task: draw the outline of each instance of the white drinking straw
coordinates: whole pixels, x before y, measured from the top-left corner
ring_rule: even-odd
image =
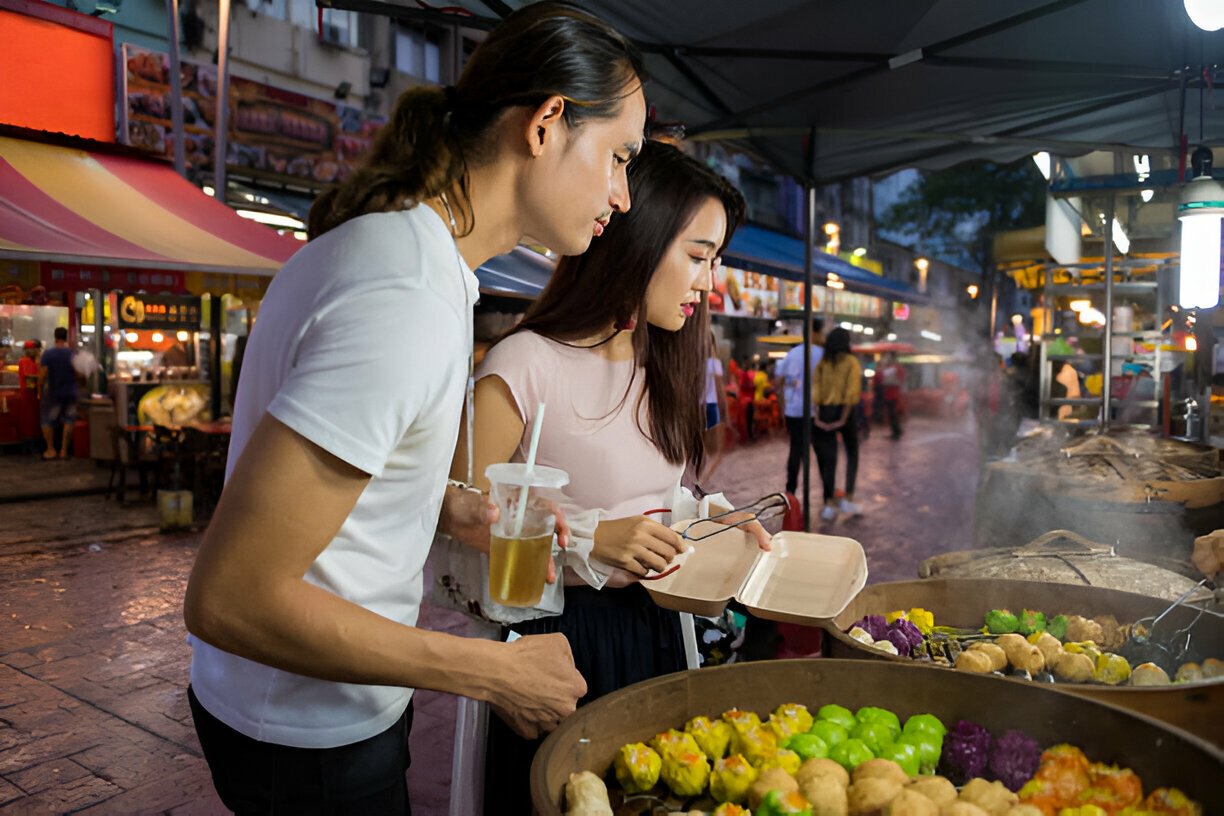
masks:
[[[545,410],[545,404],[542,402],[537,405],[537,410],[533,424],[525,472],[526,477],[525,481],[529,482],[534,469]],[[521,488],[518,505],[513,528],[513,538],[517,539],[521,536],[530,485],[525,483]]]

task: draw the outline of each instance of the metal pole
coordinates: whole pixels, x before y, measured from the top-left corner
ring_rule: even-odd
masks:
[[[815,186],[809,182],[806,186],[805,207],[805,238],[803,332],[803,366],[802,462],[802,488],[801,505],[803,509],[804,531],[810,530],[810,453],[813,425],[811,391],[811,345],[814,251],[815,221]]]
[[[228,54],[230,15],[230,0],[219,0],[218,54],[217,61],[217,88],[215,134],[214,181],[214,196],[223,204],[226,200],[227,179],[226,175],[229,88]]]
[[[105,320],[107,302],[107,295],[100,289],[91,289],[89,293],[94,305],[94,325],[92,351],[99,366],[90,376],[90,385],[91,393],[98,393],[101,389],[103,373],[102,367],[105,362],[105,332],[108,327]],[[118,316],[117,312],[112,317],[118,326]]]
[[[165,0],[168,20],[169,62],[171,89],[171,106],[174,171],[181,175],[185,174],[184,128],[181,79],[181,64],[179,48],[180,36],[179,0]]]
[[[1104,431],[1110,427],[1111,403],[1111,390],[1113,351],[1112,347],[1113,333],[1114,248],[1112,237],[1115,215],[1115,196],[1111,194],[1108,199],[1107,214],[1104,230],[1105,284],[1105,318],[1102,365],[1102,413],[1101,426]]]

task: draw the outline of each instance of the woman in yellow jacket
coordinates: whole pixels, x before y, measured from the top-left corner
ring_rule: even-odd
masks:
[[[820,514],[821,520],[832,521],[839,510],[846,515],[858,515],[862,509],[853,501],[858,462],[858,443],[853,411],[861,396],[861,366],[851,350],[850,335],[846,329],[839,328],[830,332],[826,339],[824,354],[814,372],[812,402],[816,408],[814,445],[823,487],[824,506]],[[834,499],[838,452],[837,436],[840,432],[846,449],[847,461],[845,494],[838,505]]]

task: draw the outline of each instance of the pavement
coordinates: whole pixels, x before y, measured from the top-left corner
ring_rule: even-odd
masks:
[[[190,655],[181,618],[182,597],[200,539],[200,531],[160,534],[154,505],[147,501],[120,506],[97,495],[0,503],[0,812],[7,814],[223,814],[193,730],[185,694]],[[914,418],[899,442],[878,431],[863,446],[857,497],[864,515],[820,525],[819,531],[857,538],[866,549],[872,582],[914,577],[919,563],[932,554],[969,547],[978,462],[973,429],[963,423]],[[417,692],[408,783],[416,816],[447,814],[456,699],[445,694]],[[774,437],[731,450],[705,488],[723,490],[738,504],[783,488],[786,440]],[[82,478],[73,463],[56,464],[0,458],[0,499],[10,490],[37,481],[42,496]],[[427,605],[422,611],[421,626],[456,633],[467,631],[463,617]],[[812,473],[818,509],[819,489],[814,463]]]

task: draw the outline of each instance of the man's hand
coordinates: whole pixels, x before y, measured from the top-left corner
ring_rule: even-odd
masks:
[[[499,511],[486,494],[472,490],[466,490],[449,485],[443,501],[438,526],[438,532],[448,535],[461,543],[485,553],[489,553],[491,525],[499,519]],[[554,504],[552,508],[556,518],[556,531],[559,546],[564,549],[570,545],[570,530],[562,509]],[[552,584],[556,581],[555,562],[550,558],[547,583]]]
[[[448,484],[443,501],[438,524],[438,532],[445,534],[466,545],[488,554],[490,547],[490,527],[499,517],[499,510],[486,494],[472,490],[465,490]]]
[[[506,646],[509,656],[501,671],[490,703],[499,716],[520,736],[530,740],[554,729],[562,719],[575,711],[577,702],[587,691],[587,685],[575,667],[569,643],[563,634],[548,634],[523,637]]]

